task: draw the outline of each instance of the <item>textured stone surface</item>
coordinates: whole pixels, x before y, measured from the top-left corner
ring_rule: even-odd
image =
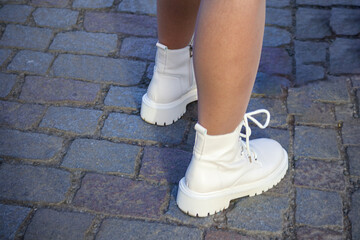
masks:
[[[295,169],[296,169],[294,183],[297,185],[310,187],[321,188],[331,190],[341,191],[344,190],[345,182],[344,176],[343,171],[344,173],[344,167],[340,164],[336,162],[327,162],[321,161],[307,160],[302,159],[297,161],[296,160]]]
[[[119,11],[123,11],[135,13],[143,13],[147,14],[156,15],[156,0],[123,0],[119,5],[118,9]]]
[[[360,147],[357,147],[353,146],[355,147],[349,147],[347,148],[347,152],[349,160],[349,164],[350,172],[351,175],[355,175],[360,176],[360,163],[359,159],[360,153]]]
[[[0,10],[0,21],[13,22],[24,23],[27,19],[33,9],[31,6],[23,5],[4,5]]]
[[[300,224],[306,224],[314,226],[335,225],[342,226],[342,203],[341,198],[339,194],[334,192],[329,192],[314,190],[299,188],[297,188],[296,199],[296,222]]]
[[[334,74],[349,73],[356,74],[360,74],[360,53],[359,55],[360,49],[360,39],[354,39],[336,38],[334,42],[330,45],[330,72]]]
[[[285,89],[289,87],[291,82],[287,79],[283,77],[268,74],[260,72],[258,72],[256,78],[255,83],[253,89],[253,93],[259,94],[271,97],[278,96],[283,94],[283,89]]]
[[[86,30],[89,31],[116,33],[135,34],[133,35],[149,36],[156,37],[157,27],[156,18],[147,16],[130,14],[114,13],[87,12],[85,15],[84,25]]]
[[[55,76],[76,78],[91,80],[97,82],[101,82],[114,83],[124,85],[128,85],[137,84],[140,80],[145,70],[146,64],[142,62],[122,59],[115,59],[102,57],[82,55],[62,54],[58,56],[53,64],[53,73]]]
[[[0,64],[1,66],[4,62],[10,55],[12,51],[9,49],[0,49]]]
[[[111,7],[113,3],[114,0],[75,0],[72,6],[75,8],[102,8]]]
[[[70,101],[89,102],[93,102],[97,94],[100,89],[100,85],[96,84],[78,81],[70,79],[54,78],[49,78],[33,76],[27,76],[19,99],[34,101],[39,102],[53,102]]]
[[[35,5],[41,6],[54,7],[66,7],[69,1],[70,0],[30,0],[31,3]]]
[[[30,211],[30,208],[18,206],[0,204],[0,238],[3,239],[14,239],[15,235],[16,232],[20,225],[26,217]]]
[[[35,133],[30,133],[22,132],[14,130],[0,129],[0,155],[4,155],[19,158],[36,159],[47,160],[53,157],[60,149],[62,145],[62,139],[58,137],[43,134]]]
[[[266,1],[267,6],[274,7],[282,7],[289,6],[290,4],[290,0],[270,0]]]
[[[325,68],[321,66],[311,65],[300,65],[300,64],[296,66],[296,82],[298,85],[302,85],[305,83],[318,80],[324,79],[325,75]]]
[[[137,57],[142,58],[153,61],[155,60],[156,48],[157,39],[153,38],[140,38],[130,37],[124,39],[121,46],[120,55],[125,56]]]
[[[192,154],[181,150],[165,148],[146,147],[144,151],[144,155],[142,161],[142,166],[140,170],[140,176],[149,179],[159,181],[164,181],[170,183],[178,183],[181,178],[185,176],[186,169],[190,162]]]
[[[207,231],[205,236],[205,240],[220,240],[218,239],[225,240],[254,240],[258,238],[246,236],[242,234],[234,232],[222,230],[209,230],[211,231]]]
[[[14,102],[10,102],[0,101],[0,124],[3,126],[8,126],[22,129],[26,129],[31,127],[31,126],[39,121],[45,109],[45,106],[38,105],[32,104],[22,104]]]
[[[50,107],[47,111],[39,127],[51,128],[83,134],[94,134],[95,130],[96,130],[97,124],[102,112],[98,110],[82,109],[66,107]]]
[[[290,57],[288,53],[283,49],[279,48],[267,47],[263,47],[262,50],[260,63],[259,68],[259,72],[270,73],[290,74],[292,70],[292,62]]]
[[[322,38],[331,35],[331,30],[329,25],[331,12],[328,10],[321,9],[301,8],[301,7],[297,9],[296,16],[296,37],[299,39],[307,39]]]
[[[69,150],[62,163],[62,166],[70,168],[79,168],[89,170],[99,171],[104,172],[118,172],[130,174],[134,174],[135,165],[135,161],[139,152],[140,148],[136,146],[125,144],[112,143],[112,142],[88,139],[76,139],[72,144]]]
[[[180,120],[175,123],[171,125],[166,127],[162,127],[149,124],[143,121],[139,116],[135,115],[131,115],[119,113],[111,113],[105,122],[105,124],[102,130],[102,135],[108,137],[128,138],[133,139],[150,140],[160,142],[173,144],[180,143],[183,137],[184,132],[186,124],[185,120]]]
[[[336,7],[332,8],[331,13],[330,24],[332,29],[336,34],[351,35],[355,35],[359,33],[360,33],[360,27],[358,23],[360,22],[360,9],[355,9],[335,8]]]
[[[16,47],[20,48],[24,48],[44,50],[48,45],[50,41],[52,34],[52,30],[44,28],[38,28],[18,25],[8,24],[4,32],[0,41],[0,46]]]
[[[17,75],[13,74],[0,73],[0,97],[6,97],[10,92],[16,82]]]
[[[357,239],[360,238],[360,190],[357,190],[357,191],[353,193],[351,198],[352,200],[351,205],[351,209],[349,213],[349,217],[352,225],[352,237],[353,239]]]
[[[38,167],[26,165],[16,165],[2,164],[0,167],[0,198],[5,199],[23,201],[59,202],[64,200],[65,194],[70,186],[70,174],[65,171],[52,168]]]
[[[284,27],[288,27],[291,26],[292,18],[290,9],[284,9],[272,8],[268,7],[267,9],[266,7],[266,19],[265,23],[269,25],[276,25]]]
[[[140,108],[142,99],[142,96],[146,93],[146,89],[142,88],[134,87],[120,87],[112,86],[109,91],[105,99],[104,103],[108,106],[113,106],[131,108]]]
[[[336,232],[332,230],[311,228],[307,227],[299,227],[297,231],[297,239],[301,240],[314,239],[320,239],[335,240],[339,240],[343,239],[342,236],[343,235],[339,232]]]
[[[252,133],[250,137],[250,141],[251,139],[264,138],[269,138],[278,141],[282,146],[284,148],[287,150],[289,150],[289,144],[290,138],[289,131],[281,129],[267,128],[265,130],[254,126],[253,124],[251,127],[251,129]]]
[[[297,0],[297,4],[308,4],[322,6],[328,6],[340,4],[343,5],[349,5],[360,6],[360,1],[358,0]]]
[[[360,133],[360,128],[358,127],[360,123],[360,119],[358,118],[354,118],[353,113],[353,107],[351,103],[350,105],[346,104],[347,105],[340,105],[335,107],[336,119],[339,121],[343,122],[342,128],[341,131],[342,136],[343,144],[349,145],[359,145]]]
[[[22,71],[33,73],[42,74],[46,73],[46,72],[50,65],[54,57],[52,54],[46,53],[27,50],[23,50],[19,52],[18,52],[8,67],[9,70]]]
[[[33,14],[32,14],[37,25],[58,28],[67,28],[73,26],[71,25],[75,25],[79,14],[77,11],[73,11],[69,9],[44,8],[39,8],[35,10]]]
[[[58,211],[50,209],[39,209],[35,214],[31,222],[26,231],[24,239],[61,239],[65,240],[72,239],[83,239],[87,229],[90,225],[92,221],[93,217],[91,215],[87,214],[72,212],[68,212]]]
[[[229,227],[238,229],[277,232],[282,230],[282,223],[283,215],[285,211],[288,207],[288,199],[281,197],[274,197],[259,195],[251,198],[247,197],[242,199],[237,202],[234,209],[227,214],[227,222]]]
[[[87,173],[82,181],[81,187],[78,191],[73,202],[74,206],[81,206],[95,211],[108,213],[111,214],[118,214],[130,216],[153,217],[159,217],[162,210],[161,209],[166,197],[167,187],[149,185],[142,181],[136,181],[129,179],[113,176],[103,175]]]
[[[332,129],[323,129],[314,127],[302,126],[296,126],[295,129],[294,151],[296,157],[309,157],[325,159],[334,158],[339,158],[339,153],[337,143],[336,131]]]
[[[51,50],[58,50],[75,53],[86,54],[92,54],[106,56],[111,52],[115,52],[117,44],[117,34],[93,33],[89,33],[81,31],[75,31],[73,32],[69,32],[61,33],[57,34],[50,47]]]
[[[198,229],[190,228],[182,226],[178,226],[168,225],[163,224],[140,221],[129,220],[121,219],[106,219],[101,226],[99,233],[97,235],[97,239],[102,240],[111,240],[116,236],[122,239],[146,239],[150,240],[167,239],[172,239],[176,240],[185,239],[200,239],[203,233]]]
[[[265,47],[275,47],[287,44],[289,44],[291,40],[291,36],[289,32],[285,30],[280,28],[272,27],[266,26],[268,27],[265,27],[263,43],[264,48]]]
[[[295,56],[296,62],[297,64],[302,63],[307,63],[321,62],[325,62],[326,58],[326,50],[328,47],[328,43],[324,42],[301,41],[295,41]]]

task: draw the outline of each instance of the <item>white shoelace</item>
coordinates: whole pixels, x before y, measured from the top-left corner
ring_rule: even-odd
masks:
[[[245,114],[240,126],[240,131],[244,126],[245,128],[245,134],[244,134],[240,132],[240,138],[241,137],[239,140],[241,143],[243,148],[245,147],[247,152],[247,156],[248,156],[250,162],[252,162],[252,156],[256,162],[257,160],[257,156],[255,152],[251,151],[250,147],[249,140],[251,133],[251,129],[249,126],[249,119],[256,124],[259,128],[264,129],[267,127],[270,121],[270,114],[268,110],[264,109],[260,109]],[[267,116],[265,124],[261,124],[258,120],[253,117],[253,115],[262,114],[260,113],[265,113]],[[245,143],[240,139],[245,137]]]

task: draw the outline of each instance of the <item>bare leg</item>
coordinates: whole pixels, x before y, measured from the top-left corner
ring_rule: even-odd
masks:
[[[202,0],[198,18],[196,25],[196,30],[194,46],[194,59],[195,73],[197,81],[199,101],[198,100],[199,123],[208,130],[208,134],[213,135],[223,134],[231,132],[238,126],[244,115],[248,104],[255,79],[260,59],[265,21],[265,0],[228,0],[224,1],[214,0]]]
[[[197,13],[200,5],[200,0],[157,0],[157,8],[158,30],[158,34],[159,42],[165,45],[170,49],[179,49],[184,47],[188,45],[194,32]]]

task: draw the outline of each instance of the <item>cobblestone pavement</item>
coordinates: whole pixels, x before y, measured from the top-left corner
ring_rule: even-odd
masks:
[[[165,128],[146,124],[139,117],[140,100],[150,80],[154,63],[156,36],[155,0],[1,0],[0,19],[0,125],[0,239],[260,239],[360,239],[360,128],[359,121],[360,73],[360,0],[268,0],[265,34],[261,62],[249,109],[266,108],[273,114],[270,126],[267,130],[253,129],[253,137],[270,137],[280,141],[289,151],[290,168],[285,178],[278,186],[262,195],[233,201],[229,209],[214,216],[201,219],[190,217],[178,210],[175,201],[178,181],[184,174],[191,157],[196,117],[196,103],[189,105],[187,114],[178,122]]]

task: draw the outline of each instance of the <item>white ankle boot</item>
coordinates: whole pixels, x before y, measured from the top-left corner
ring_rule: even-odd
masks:
[[[177,199],[177,204],[182,211],[192,216],[204,217],[226,209],[232,199],[260,194],[277,184],[284,176],[288,167],[288,157],[287,152],[283,149],[279,143],[273,140],[264,138],[249,141],[251,130],[248,124],[248,118],[261,128],[265,128],[268,124],[271,116],[267,110],[258,110],[245,114],[244,119],[240,125],[234,132],[223,135],[207,135],[207,130],[199,124],[195,124],[196,136],[192,159],[186,173],[185,177],[180,180],[179,185]],[[251,116],[259,113],[267,113],[267,122],[263,125]],[[239,133],[244,125],[246,130],[246,134]],[[241,140],[241,137],[245,138],[245,142]]]
[[[185,47],[185,48],[173,50],[168,49],[164,44],[157,43],[157,51],[153,77],[146,93],[142,99],[141,113],[140,114],[142,119],[148,123],[160,125],[169,125],[176,121],[185,113],[187,104],[197,100],[197,90],[193,66],[192,49],[191,45]]]

